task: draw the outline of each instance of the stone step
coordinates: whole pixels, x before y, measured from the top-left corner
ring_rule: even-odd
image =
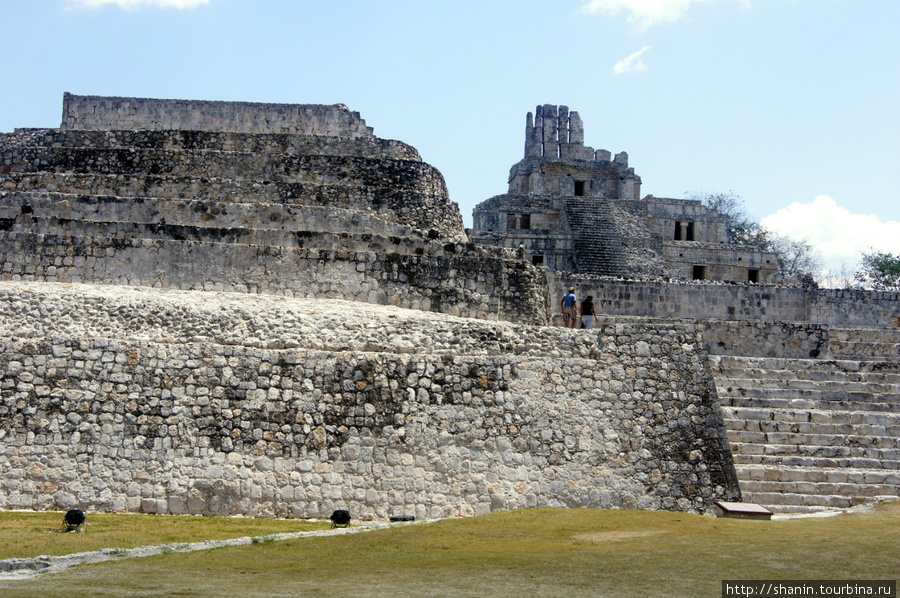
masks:
[[[350,187],[374,187],[388,189],[392,184],[402,188],[416,181],[425,173],[430,173],[433,168],[425,163],[389,158],[374,158],[334,155],[300,155],[290,156],[251,152],[194,150],[126,149],[25,147],[4,151],[0,156],[9,167],[9,173],[53,172],[98,173],[121,175],[162,174],[191,177],[245,178],[249,175],[264,180],[277,180],[303,182],[313,185],[339,181]]]
[[[823,424],[841,424],[883,426],[892,426],[900,423],[900,410],[888,411],[819,409],[804,408],[788,409],[763,408],[756,406],[721,405],[722,416],[733,421],[754,422],[773,422]]]
[[[731,389],[742,389],[757,388],[778,390],[783,389],[816,390],[840,390],[850,392],[858,391],[873,393],[887,393],[900,391],[900,374],[868,373],[870,374],[854,374],[853,377],[835,375],[835,379],[829,379],[825,376],[821,379],[774,377],[769,376],[740,378],[736,377],[721,377],[715,379],[717,388],[723,389],[727,392]]]
[[[843,435],[853,435],[894,438],[900,440],[900,414],[897,414],[889,424],[873,424],[840,422],[837,417],[833,417],[833,423],[825,423],[818,421],[788,421],[749,419],[726,417],[725,422],[726,429],[735,433],[744,432],[771,434],[783,433],[804,434]]]
[[[900,389],[886,392],[851,391],[841,389],[839,386],[834,390],[787,388],[778,389],[760,388],[741,388],[737,387],[721,388],[717,387],[717,391],[720,401],[724,404],[728,404],[728,399],[739,399],[762,400],[772,398],[795,401],[803,401],[829,406],[836,402],[846,402],[861,403],[865,402],[900,403]]]
[[[869,411],[888,414],[900,412],[900,403],[895,402],[863,401],[811,401],[803,399],[761,398],[729,397],[723,397],[719,399],[723,407],[743,407],[754,409],[790,411]]]
[[[823,468],[859,470],[867,469],[876,470],[880,469],[889,470],[900,470],[900,459],[883,459],[848,457],[833,457],[798,455],[776,455],[737,453],[733,453],[732,457],[736,466],[755,465],[780,467]]]
[[[883,435],[878,436],[861,433],[844,434],[836,433],[805,433],[786,431],[782,432],[728,429],[728,438],[733,443],[752,443],[764,445],[778,445],[783,446],[790,445],[810,448],[863,447],[883,449],[900,449],[900,437]]]
[[[710,365],[716,374],[728,375],[729,370],[733,369],[737,371],[758,369],[768,371],[782,371],[789,372],[796,377],[801,377],[803,372],[809,370],[858,372],[900,372],[900,362],[895,363],[871,362],[856,360],[832,359],[805,359],[766,357],[747,357],[724,355],[710,356]]]
[[[900,487],[888,484],[868,484],[802,481],[792,481],[788,482],[746,479],[739,476],[739,484],[742,494],[772,493],[792,495],[842,496],[854,499],[866,499],[870,500],[876,497],[889,496],[900,498]]]
[[[20,231],[20,226],[13,226],[9,234],[36,234],[48,237],[63,237],[101,238],[123,240],[167,240],[253,246],[268,246],[286,248],[313,248],[338,245],[346,251],[368,251],[372,246],[387,247],[400,253],[410,254],[422,248],[422,242],[398,237],[389,240],[367,235],[324,233],[312,231],[290,231],[229,227],[186,226],[180,225],[84,221],[59,221],[54,220],[38,221]]]
[[[253,200],[262,203],[274,203],[320,205],[325,203],[319,192],[329,187],[326,181],[321,186],[308,186],[287,182],[238,178],[200,177],[190,177],[143,173],[120,175],[98,173],[36,172],[0,175],[3,189],[20,192],[57,192],[75,195],[128,198],[152,197],[171,199],[189,200],[201,197],[207,200],[221,202]],[[329,193],[329,199],[343,203],[345,197]]]
[[[853,382],[874,381],[900,384],[900,367],[891,367],[893,362],[880,362],[876,363],[853,361],[840,361],[840,367],[828,360],[822,360],[823,367],[816,369],[805,368],[791,369],[768,369],[760,367],[737,367],[713,368],[714,377],[723,379],[771,381],[776,384],[780,381],[785,380],[824,381],[829,380]],[[849,371],[845,368],[852,365],[856,367],[855,371]],[[875,365],[883,366],[873,370]]]
[[[766,508],[776,515],[793,515],[828,514],[840,514],[846,511],[845,509],[825,507],[800,505],[768,505]]]
[[[811,494],[750,491],[744,492],[742,488],[742,497],[744,502],[750,502],[760,504],[775,512],[811,512],[834,509],[846,509],[858,505],[877,501],[883,499],[896,499],[896,496],[892,495],[885,497],[874,496],[870,497],[852,497],[837,495],[819,495]],[[795,507],[787,510],[783,507]]]
[[[858,342],[866,342],[889,343],[900,344],[900,328],[851,327],[845,327],[831,326],[829,329],[829,337],[832,342],[845,342],[849,343]]]
[[[805,482],[870,485],[888,485],[900,494],[900,470],[886,469],[870,469],[826,467],[800,467],[775,464],[771,465],[757,464],[736,464],[735,468],[738,474],[739,479],[745,480],[781,482]]]
[[[893,342],[842,342],[830,341],[829,346],[831,355],[840,359],[879,360],[896,360],[900,359],[900,344]]]
[[[786,457],[790,456],[834,458],[873,459],[879,460],[896,461],[900,460],[900,449],[888,447],[843,445],[829,446],[798,444],[785,444],[733,441],[729,433],[729,441],[733,455],[768,455]]]

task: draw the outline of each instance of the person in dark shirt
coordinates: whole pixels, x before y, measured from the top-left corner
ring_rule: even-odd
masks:
[[[593,297],[589,295],[581,304],[581,313],[582,327],[585,329],[592,329],[597,318],[594,308],[593,301]]]

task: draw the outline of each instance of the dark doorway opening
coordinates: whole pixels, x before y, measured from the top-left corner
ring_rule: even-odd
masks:
[[[707,280],[707,267],[703,265],[694,265],[693,268],[693,276],[692,276],[694,280]]]
[[[585,181],[574,181],[574,196],[585,196],[586,186]]]

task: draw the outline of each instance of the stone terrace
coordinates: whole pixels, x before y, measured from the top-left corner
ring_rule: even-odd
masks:
[[[607,321],[595,332],[519,325],[342,301],[225,293],[3,281],[0,286],[0,508],[64,509],[76,506],[93,510],[298,517],[327,516],[334,508],[347,508],[362,520],[399,515],[445,517],[529,507],[613,507],[711,512],[713,500],[736,500],[737,485],[697,325],[687,322]]]

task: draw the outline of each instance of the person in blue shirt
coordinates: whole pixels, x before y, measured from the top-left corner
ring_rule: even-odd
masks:
[[[568,328],[576,328],[576,324],[578,319],[577,306],[577,300],[574,287],[570,287],[569,292],[564,295],[561,301],[560,307],[563,317],[564,326]]]

